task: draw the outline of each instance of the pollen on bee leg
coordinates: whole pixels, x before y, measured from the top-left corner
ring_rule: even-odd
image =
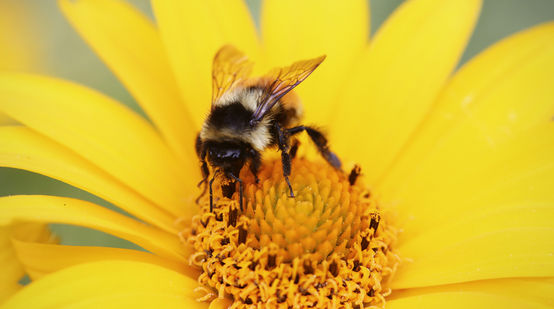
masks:
[[[214,210],[210,212],[208,200],[201,202],[202,211],[182,233],[187,245],[193,247],[196,253],[191,255],[190,263],[200,268],[202,273],[198,278],[199,284],[210,291],[203,296],[203,300],[226,297],[232,298],[232,309],[261,305],[270,308],[295,306],[306,307],[337,307],[348,306],[361,308],[371,306],[384,307],[385,297],[391,293],[387,283],[394,272],[400,259],[393,249],[397,230],[387,222],[387,217],[364,185],[358,169],[355,179],[323,163],[315,163],[301,159],[295,159],[290,178],[296,197],[288,198],[288,186],[284,182],[280,160],[263,165],[259,174],[260,183],[256,184],[252,175],[245,171],[240,175],[244,182],[244,211],[240,212],[237,191],[231,199],[220,197],[214,200]],[[222,183],[214,183],[217,193]]]

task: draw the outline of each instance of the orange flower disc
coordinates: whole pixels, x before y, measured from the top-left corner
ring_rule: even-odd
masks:
[[[191,227],[182,232],[183,239],[193,246],[196,253],[191,258],[191,263],[201,268],[203,273],[197,278],[201,285],[215,292],[207,294],[205,298],[232,296],[234,309],[260,304],[275,308],[299,305],[303,308],[310,307],[344,306],[361,308],[372,305],[384,306],[384,297],[391,292],[386,283],[393,273],[399,260],[393,249],[397,231],[387,223],[376,202],[359,178],[351,185],[348,175],[325,164],[299,159],[293,163],[291,179],[295,195],[292,199],[283,178],[280,160],[267,164],[260,170],[260,184],[255,184],[251,175],[245,172],[242,176],[246,184],[244,210],[241,214],[238,203],[238,192],[231,199],[221,198],[219,183],[214,191],[214,211],[210,214],[208,198],[203,197],[201,214],[194,217]]]

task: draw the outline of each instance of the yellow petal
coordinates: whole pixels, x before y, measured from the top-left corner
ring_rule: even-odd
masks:
[[[155,225],[167,231],[176,233],[178,229],[174,226],[175,218],[166,212],[149,202],[102,170],[80,157],[70,150],[24,127],[0,126],[0,166],[23,169],[42,174],[62,181],[96,195],[114,204],[133,215],[147,222]]]
[[[0,304],[21,288],[18,282],[23,277],[24,273],[23,267],[19,262],[12,247],[10,239],[10,231],[9,227],[0,227],[0,265],[2,265],[2,274],[0,277]]]
[[[49,244],[31,241],[27,241],[21,237],[21,233],[25,227],[19,227],[13,234],[12,239],[13,245],[18,258],[24,268],[26,273],[34,280],[38,279],[48,274],[74,265],[105,260],[123,260],[143,262],[158,265],[187,275],[194,278],[198,275],[196,270],[182,263],[160,257],[150,253],[135,250],[103,247],[71,246]]]
[[[186,176],[186,172],[198,167],[196,162],[181,163],[170,151],[153,128],[145,120],[117,102],[96,92],[81,86],[57,79],[14,73],[1,73],[0,78],[0,92],[2,96],[0,110],[31,128],[69,148],[160,206],[176,215],[183,215],[188,211],[193,212],[188,202],[192,205],[193,196],[186,192],[193,192],[198,179]]]
[[[527,204],[498,207],[485,214],[459,216],[458,220],[453,220],[447,225],[440,228],[432,227],[430,231],[406,242],[398,247],[399,255],[410,260],[401,265],[394,279],[393,288],[408,288],[487,279],[517,277],[537,277],[554,276],[554,208],[552,203],[542,204]]]
[[[13,297],[5,304],[4,308],[97,308],[207,308],[208,304],[196,302],[193,291],[198,285],[195,280],[181,274],[156,265],[146,263],[130,261],[103,261],[78,265],[59,271],[31,284]]]
[[[192,113],[192,119],[196,121],[196,127],[199,128],[201,121],[209,110],[211,98],[211,65],[214,54],[223,44],[233,44],[252,58],[256,59],[257,49],[257,41],[255,28],[247,7],[242,0],[231,0],[221,1],[213,0],[205,1],[153,0],[152,5],[163,41],[188,110]]]
[[[426,200],[413,203],[399,204],[399,225],[405,229],[400,245],[401,255],[413,259],[413,263],[405,263],[396,276],[395,286],[402,287],[423,286],[484,279],[520,276],[530,277],[541,276],[554,276],[554,257],[552,253],[554,234],[554,196],[551,191],[554,180],[554,166],[551,161],[554,156],[554,123],[546,123],[498,145],[492,149],[475,146],[476,150],[466,147],[463,156],[451,156],[447,164],[442,164],[440,169],[462,165],[462,159],[474,163],[458,173],[451,173],[442,177],[440,181],[446,183],[445,187],[438,183],[430,191]]]
[[[407,187],[421,183],[427,187],[431,183],[423,179],[430,169],[441,170],[444,166],[438,166],[434,159],[439,155],[445,160],[454,154],[445,152],[445,148],[450,147],[458,157],[466,155],[468,147],[474,148],[478,145],[488,144],[489,148],[494,148],[496,143],[506,139],[517,132],[549,120],[554,113],[554,89],[550,86],[554,76],[554,23],[548,23],[530,29],[510,37],[496,44],[465,65],[454,77],[440,96],[436,105],[428,117],[380,185],[380,192],[388,198],[399,198],[397,192],[400,186]],[[462,164],[449,163],[450,167],[444,174],[451,174],[454,167],[459,172],[475,163],[464,159]],[[415,177],[416,169],[419,176]],[[430,177],[438,177],[434,174]]]
[[[494,144],[481,143],[478,138],[450,145],[437,153],[430,154],[432,162],[425,161],[420,164],[427,168],[394,195],[394,199],[386,201],[397,209],[397,221],[406,231],[404,238],[407,240],[427,231],[452,224],[462,216],[480,215],[488,213],[499,207],[513,205],[521,206],[539,204],[554,205],[554,194],[552,194],[552,183],[554,183],[554,166],[551,161],[554,156],[554,122],[547,123],[517,134],[510,139]]]
[[[446,292],[481,292],[507,298],[515,298],[521,301],[525,301],[533,303],[537,303],[548,306],[554,306],[554,285],[551,278],[535,278],[531,279],[527,278],[507,279],[500,279],[471,282],[459,284],[445,285],[423,288],[419,288],[400,290],[395,290],[391,296],[392,299],[399,299],[421,295],[428,294]]]
[[[413,296],[387,301],[386,309],[405,309],[420,308],[445,308],[458,309],[472,308],[477,309],[481,308],[486,309],[492,308],[519,309],[523,308],[530,309],[542,309],[551,308],[551,306],[538,303],[531,301],[522,300],[514,296],[501,296],[492,294],[484,293],[480,291],[454,291],[450,292],[435,293]]]
[[[62,11],[80,34],[92,47],[118,77],[144,110],[173,150],[186,160],[194,160],[194,141],[196,132],[183,103],[160,37],[153,25],[147,18],[131,6],[122,1],[98,0],[85,0],[77,1],[61,0],[60,4]]]
[[[452,1],[432,0],[415,0],[405,2],[385,23],[376,35],[362,59],[357,65],[358,72],[353,74],[339,101],[341,106],[331,130],[333,147],[344,156],[361,163],[369,182],[374,184],[394,158],[423,118],[459,60],[475,24],[481,5],[481,0],[456,0]],[[353,137],[364,145],[351,142]]]
[[[21,223],[13,225],[0,226],[0,264],[2,268],[2,274],[0,277],[0,304],[2,303],[21,288],[21,284],[17,283],[21,280],[25,273],[24,268],[19,259],[14,248],[11,240],[14,228],[24,228],[24,232],[20,236],[22,240],[31,241],[50,241],[53,239],[48,229],[45,224],[27,223]]]
[[[5,114],[0,112],[0,126],[11,125],[16,124],[16,121],[9,117]]]
[[[157,229],[145,225],[132,219],[91,203],[74,199],[50,196],[9,196],[0,198],[0,225],[6,225],[18,221],[25,221],[51,223],[62,223],[82,226],[100,230],[130,241],[162,257],[180,261],[185,260],[188,253],[177,237]]]
[[[351,72],[354,64],[358,60],[366,46],[369,36],[369,16],[368,1],[364,0],[341,1],[319,0],[300,1],[290,0],[268,0],[263,2],[262,15],[263,56],[264,66],[266,70],[276,66],[284,66],[299,60],[311,58],[324,54],[328,55],[323,64],[305,81],[297,89],[305,108],[306,122],[327,125],[333,112],[338,106],[337,97],[339,89],[344,86],[346,74]]]

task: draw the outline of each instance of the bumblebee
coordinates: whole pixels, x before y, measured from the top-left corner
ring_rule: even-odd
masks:
[[[340,169],[341,163],[338,157],[329,149],[326,137],[317,129],[309,126],[301,125],[302,109],[299,98],[291,91],[310,75],[324,60],[325,56],[296,62],[287,67],[274,69],[264,76],[256,78],[249,78],[253,65],[243,53],[230,45],[225,45],[214,56],[212,71],[212,91],[211,109],[196,139],[196,151],[200,160],[203,179],[199,184],[205,183],[209,188],[210,200],[210,211],[213,211],[213,196],[212,185],[216,177],[220,173],[229,180],[230,185],[222,187],[224,196],[231,197],[235,191],[237,181],[239,185],[239,203],[241,211],[243,210],[243,182],[239,177],[241,170],[246,163],[258,183],[257,173],[261,165],[261,153],[268,148],[276,148],[280,151],[284,177],[290,192],[290,196],[295,197],[289,178],[291,171],[291,158],[296,153],[297,143],[291,147],[290,138],[296,134],[306,131],[324,159],[335,168]],[[207,183],[210,173],[208,165],[213,169],[212,179]]]

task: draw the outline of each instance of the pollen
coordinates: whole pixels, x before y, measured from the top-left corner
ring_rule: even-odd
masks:
[[[252,307],[275,308],[363,308],[371,306],[384,307],[385,299],[392,291],[386,285],[393,275],[399,260],[394,248],[397,232],[389,223],[369,189],[363,185],[363,177],[352,177],[323,163],[315,163],[301,159],[293,161],[291,181],[295,195],[292,199],[282,175],[281,161],[270,162],[263,166],[259,174],[260,182],[255,184],[252,176],[245,172],[241,176],[245,181],[244,210],[240,212],[237,192],[230,200],[215,194],[213,213],[209,209],[209,201],[203,201],[201,213],[193,218],[191,226],[182,232],[183,240],[197,252],[191,256],[190,263],[202,269],[198,280],[202,290],[206,291],[204,299],[223,298],[233,299],[231,308],[248,308]]]

